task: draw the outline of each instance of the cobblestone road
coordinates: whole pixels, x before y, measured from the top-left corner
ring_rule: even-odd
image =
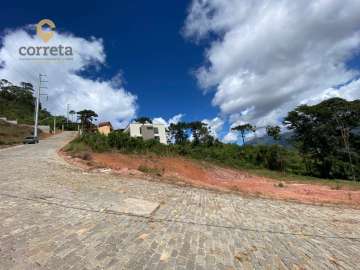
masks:
[[[28,145],[0,151],[0,269],[206,269],[360,269],[360,211],[346,208],[313,206],[272,200],[249,198],[188,187],[183,187],[141,180],[126,180],[110,174],[98,173],[86,173],[66,163],[55,153],[70,137],[69,132],[42,142],[38,145]],[[160,203],[160,207],[150,217],[127,214],[110,210],[129,198],[140,199]]]

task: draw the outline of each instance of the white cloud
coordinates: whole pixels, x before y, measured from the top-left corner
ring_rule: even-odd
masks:
[[[167,121],[161,117],[157,117],[153,119],[153,123],[164,124],[167,128],[170,124],[174,123],[175,124],[181,121],[181,119],[186,115],[179,113],[181,114],[178,114],[172,117]]]
[[[86,39],[74,36],[68,33],[56,33],[54,37],[46,44],[27,28],[7,32],[1,37],[0,58],[0,77],[8,80],[14,83],[19,83],[22,81],[30,82],[37,87],[39,73],[47,75],[46,92],[48,95],[48,103],[45,99],[41,100],[43,104],[51,113],[65,115],[67,104],[70,104],[72,110],[91,109],[95,111],[99,114],[99,120],[111,120],[114,126],[123,126],[136,115],[136,96],[125,90],[121,83],[121,72],[111,80],[90,79],[85,77],[80,74],[92,66],[99,70],[105,63],[106,59],[102,40],[94,38]],[[19,59],[20,56],[18,51],[20,46],[57,46],[60,45],[73,47],[74,60],[58,62],[60,61],[45,62],[27,61]]]
[[[237,133],[233,131],[229,131],[224,137],[222,140],[224,143],[232,143],[237,142],[238,138],[238,134]]]
[[[211,41],[205,53],[206,63],[196,71],[198,82],[206,90],[215,87],[214,105],[219,107],[223,116],[228,116],[231,123],[238,121],[249,122],[258,126],[277,123],[290,110],[301,103],[309,100],[309,97],[318,101],[331,96],[338,96],[350,99],[359,98],[359,91],[355,90],[359,82],[354,82],[340,89],[335,87],[357,79],[359,72],[348,68],[345,63],[360,51],[360,1],[348,0],[305,0],[301,1],[285,0],[281,1],[251,0],[193,0],[184,29],[185,36],[199,40]]]
[[[155,118],[152,120],[154,124],[162,124],[166,126],[168,126],[168,122],[164,119],[162,117],[159,117]]]
[[[223,128],[224,122],[220,117],[216,117],[214,118],[209,120],[207,119],[202,120],[202,122],[208,125],[209,128],[210,126],[211,135],[218,139],[219,135],[219,132],[221,132]]]

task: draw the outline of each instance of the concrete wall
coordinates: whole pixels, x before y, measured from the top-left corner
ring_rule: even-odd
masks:
[[[106,135],[108,135],[111,131],[111,127],[109,126],[100,126],[102,127],[98,127],[99,134],[100,133]]]
[[[130,133],[131,138],[132,137],[142,137],[146,140],[147,139],[154,139],[158,138],[159,141],[164,144],[167,144],[166,129],[164,125],[162,124],[144,124],[132,123],[123,131]],[[154,130],[156,127],[158,131],[158,134],[154,134]],[[147,127],[151,127],[154,129],[147,129]],[[143,134],[144,132],[144,138],[143,136],[142,132]]]
[[[18,124],[17,120],[9,120],[5,117],[0,117],[0,120],[2,120],[8,123],[17,125]]]
[[[50,133],[50,126],[46,125],[38,125],[38,129],[45,133]]]

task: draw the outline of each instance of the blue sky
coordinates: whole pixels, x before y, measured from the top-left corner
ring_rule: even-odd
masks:
[[[12,1],[2,4],[2,18],[0,22],[1,29],[19,27],[37,22],[43,18],[50,18],[55,22],[59,30],[68,31],[75,35],[87,38],[92,36],[103,39],[105,51],[107,56],[105,67],[95,73],[85,72],[86,76],[110,78],[121,70],[126,84],[126,88],[138,96],[138,115],[169,118],[179,113],[184,113],[186,120],[200,119],[217,116],[218,109],[211,105],[211,94],[205,95],[200,91],[192,71],[203,62],[203,51],[201,47],[183,38],[181,34],[189,1],[159,1],[153,2],[136,0],[134,1],[112,1],[105,4],[101,1],[88,1],[84,4],[77,1],[63,1],[55,6],[46,1],[31,2],[27,1]]]
[[[7,1],[2,4],[0,62],[0,76],[13,81],[25,74],[25,80],[36,81],[37,72],[47,72],[49,83],[49,102],[45,104],[51,112],[64,115],[67,102],[77,111],[85,106],[99,112],[101,120],[111,120],[122,126],[135,116],[161,117],[167,124],[176,115],[182,114],[185,121],[206,119],[222,140],[230,142],[237,140],[237,136],[229,130],[230,126],[246,122],[260,127],[270,124],[281,124],[281,120],[288,112],[301,103],[313,104],[330,97],[338,96],[349,99],[359,98],[360,42],[360,18],[357,12],[360,8],[360,2],[355,0],[339,0],[327,1],[315,0],[293,1],[240,0],[236,1],[201,0],[183,1],[63,1],[56,3],[45,1]],[[45,17],[55,21],[57,36],[51,45],[61,42],[72,45],[80,56],[71,64],[62,66],[56,65],[41,66],[17,61],[14,56],[19,45],[38,41],[33,30],[24,32],[25,27],[36,23]],[[113,84],[115,78],[121,78],[121,84]]]

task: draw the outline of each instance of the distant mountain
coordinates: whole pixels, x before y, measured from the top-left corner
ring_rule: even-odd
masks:
[[[292,138],[293,132],[286,132],[281,134],[281,137],[279,141],[274,140],[272,137],[265,135],[261,137],[255,138],[248,141],[247,142],[248,145],[257,145],[261,144],[266,145],[278,144],[288,148],[294,147],[292,145]]]

